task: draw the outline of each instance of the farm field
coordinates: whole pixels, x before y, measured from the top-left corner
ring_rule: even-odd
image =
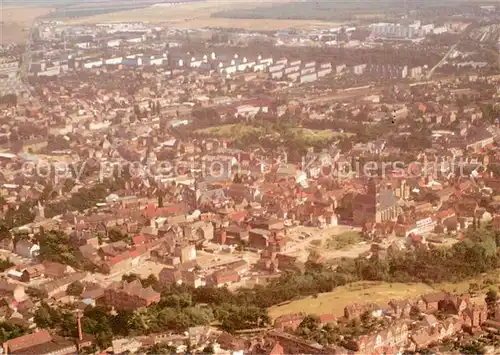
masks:
[[[20,6],[2,5],[1,12],[2,21],[0,25],[0,44],[15,43],[21,43],[27,40],[29,33],[29,29],[37,17],[45,15],[51,12],[53,10],[48,7],[26,6]]]
[[[166,23],[173,26],[181,28],[235,28],[251,30],[274,30],[293,27],[294,28],[334,26],[336,23],[320,21],[310,21],[283,19],[246,19],[216,18],[211,16],[217,12],[236,9],[250,9],[267,6],[274,4],[285,3],[291,0],[263,0],[252,2],[245,0],[241,1],[223,2],[216,0],[208,0],[192,3],[171,5],[161,4],[154,5],[146,8],[136,9],[80,18],[68,21],[68,23],[74,24],[91,23],[105,23],[135,21],[141,21],[155,23]]]

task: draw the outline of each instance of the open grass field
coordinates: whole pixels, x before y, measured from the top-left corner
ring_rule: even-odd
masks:
[[[243,124],[228,124],[196,130],[195,133],[208,136],[220,138],[230,138],[237,139],[250,134],[255,133],[259,134],[263,134],[263,130],[259,128]]]
[[[236,9],[251,9],[263,6],[269,6],[273,4],[285,3],[291,0],[259,0],[252,2],[247,0],[233,1],[205,0],[200,2],[172,5],[168,6],[164,5],[154,5],[150,7],[117,12],[94,16],[84,17],[68,21],[73,24],[92,23],[107,23],[133,21],[140,21],[154,23],[166,23],[172,26],[182,28],[235,28],[249,30],[275,30],[283,28],[295,28],[328,27],[335,26],[336,23],[320,21],[310,21],[283,19],[245,19],[215,18],[211,16],[217,12]]]
[[[355,231],[349,231],[339,235],[333,236],[328,239],[324,240],[318,239],[311,241],[311,247],[318,248],[330,250],[341,250],[349,248],[353,245],[358,243],[362,240],[359,232]]]
[[[0,44],[17,43],[21,43],[27,40],[29,33],[29,29],[37,17],[50,13],[52,9],[48,7],[26,6],[22,6],[4,5],[0,4],[1,17],[0,32]]]
[[[473,283],[478,285],[477,293],[486,293],[490,288],[494,288],[498,289],[500,285],[500,274],[497,272],[492,272],[480,276],[474,279],[465,281],[458,283],[448,283],[428,285],[420,283],[414,284],[391,283],[379,282],[359,282],[340,287],[332,292],[320,294],[315,298],[309,297],[278,306],[269,307],[269,315],[273,320],[282,315],[301,312],[320,315],[327,313],[331,313],[337,316],[342,316],[344,307],[353,303],[366,303],[373,302],[381,306],[385,306],[392,299],[406,299],[420,296],[427,293],[437,292],[441,290],[461,294],[466,294],[469,290],[469,285]]]
[[[245,136],[252,134],[264,135],[264,129],[244,124],[228,124],[196,130],[195,133],[207,136],[237,140]],[[315,130],[303,128],[295,128],[291,130],[297,137],[301,137],[307,144],[312,145],[316,143],[328,141],[336,135],[340,135],[343,133],[337,133],[330,130]],[[273,133],[277,134],[279,133],[275,132]]]
[[[402,299],[415,297],[427,293],[433,292],[433,288],[424,284],[394,284],[371,282],[360,282],[340,287],[332,292],[320,294],[316,298],[310,297],[290,302],[290,303],[269,308],[269,315],[273,320],[282,315],[293,313],[304,312],[307,314],[315,314],[319,315],[327,313],[331,313],[337,316],[342,316],[345,306],[355,303],[366,303],[373,302],[381,306],[385,306],[391,299]]]
[[[313,144],[317,142],[326,141],[330,140],[332,138],[344,135],[349,135],[351,134],[335,132],[331,130],[319,130],[303,128],[295,128],[291,130],[297,134],[303,136],[305,141],[309,144]]]
[[[362,239],[360,233],[355,231],[349,231],[337,236],[333,236],[327,241],[326,246],[327,249],[341,250],[347,248],[348,248],[352,245],[359,243]]]
[[[491,287],[500,289],[500,273],[497,271],[484,274],[471,280],[465,280],[459,283],[448,283],[438,284],[434,286],[437,288],[446,291],[450,292],[459,293],[464,293],[468,292],[470,284],[474,284],[478,285],[478,292],[486,293]]]

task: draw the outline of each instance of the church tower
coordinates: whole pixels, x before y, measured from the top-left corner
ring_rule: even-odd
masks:
[[[45,220],[45,215],[44,208],[40,201],[38,201],[38,205],[37,205],[35,221],[40,221]]]

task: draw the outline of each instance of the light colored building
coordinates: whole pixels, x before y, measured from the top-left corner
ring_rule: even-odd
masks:
[[[367,65],[368,64],[362,64],[353,67],[353,73],[356,75],[361,75],[365,72]]]
[[[300,83],[308,83],[316,81],[318,79],[318,75],[315,73],[310,74],[304,75],[300,77]]]

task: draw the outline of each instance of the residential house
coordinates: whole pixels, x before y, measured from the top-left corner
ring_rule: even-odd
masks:
[[[25,300],[27,297],[25,291],[25,287],[18,284],[8,282],[7,280],[0,280],[0,295],[2,298],[9,299],[16,303]]]
[[[182,273],[179,269],[175,268],[164,268],[160,271],[159,276],[159,282],[163,285],[168,286],[176,284],[177,285],[181,285],[183,280],[182,279]]]
[[[73,354],[77,352],[76,345],[72,342],[59,337],[51,336],[49,332],[45,330],[41,331],[19,337],[9,340],[2,345],[6,354],[23,354],[52,355],[58,355]]]
[[[277,329],[284,331],[295,331],[301,323],[305,317],[306,315],[303,313],[297,313],[295,314],[289,314],[283,315],[275,319],[274,324],[274,328]]]
[[[173,254],[174,257],[179,257],[181,262],[182,263],[194,260],[196,259],[196,252],[195,245],[191,244],[187,244],[189,245],[180,246],[180,245],[175,247]]]
[[[289,333],[278,330],[270,330],[267,335],[272,339],[280,343],[284,350],[286,354],[325,354],[326,350],[323,346],[313,341],[306,340],[300,337],[293,335]]]
[[[35,258],[39,255],[40,251],[40,246],[37,244],[28,240],[26,240],[22,239],[17,242],[15,246],[15,253],[23,257],[28,258],[30,259]]]
[[[119,309],[136,309],[140,307],[145,307],[160,301],[160,293],[153,290],[151,286],[146,288],[144,288],[139,280],[135,280],[131,282],[122,281],[124,282],[116,282],[112,284],[106,289],[104,294],[105,302],[107,305],[115,307]]]
[[[45,277],[53,279],[59,279],[64,277],[64,276],[74,272],[74,269],[70,266],[55,262],[45,261],[42,264],[44,269],[43,273]]]
[[[438,311],[440,302],[443,302],[446,298],[447,294],[444,292],[435,292],[437,293],[427,294],[422,296],[422,300],[424,301],[425,305],[425,312],[428,313],[433,313]]]
[[[224,270],[215,271],[212,275],[212,281],[215,286],[220,287],[226,286],[236,282],[239,282],[241,280],[240,276],[237,271],[230,269],[222,269]]]
[[[407,346],[409,333],[408,325],[403,322],[399,322],[388,328],[375,331],[374,333],[363,335],[353,339],[346,344],[346,348],[361,353],[371,354],[388,353],[398,353]]]
[[[389,304],[394,314],[397,318],[409,318],[410,316],[411,311],[412,307],[410,302],[407,300],[390,300]]]
[[[77,281],[81,281],[88,276],[88,272],[77,272],[79,273],[74,273],[67,276],[50,281],[37,286],[34,288],[49,298],[56,298],[59,296],[65,296],[65,293],[69,285]]]
[[[248,242],[249,238],[249,233],[248,229],[234,225],[230,225],[230,226],[226,228],[226,240],[225,244],[232,245],[239,244],[242,242]]]
[[[256,228],[249,230],[249,245],[254,248],[261,249],[266,249],[269,245],[269,239],[271,235],[271,231],[262,229]]]
[[[355,303],[350,305],[349,305],[344,308],[344,317],[348,320],[356,319],[361,317],[364,313],[369,312],[374,316],[379,316],[381,309],[381,307],[375,304],[370,303],[366,304],[359,304]]]
[[[36,264],[28,267],[23,270],[22,269],[22,274],[20,278],[20,281],[27,283],[28,283],[37,278],[42,277],[45,275],[45,268],[43,264]]]

